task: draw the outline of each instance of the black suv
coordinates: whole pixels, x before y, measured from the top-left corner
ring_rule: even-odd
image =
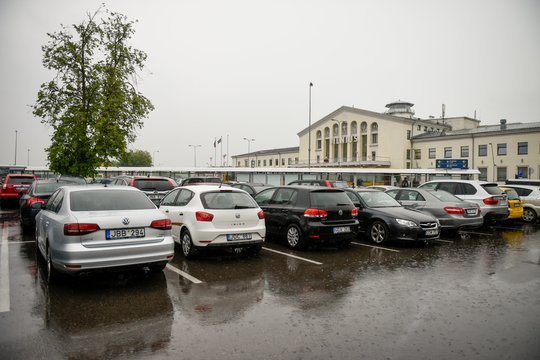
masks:
[[[345,181],[325,180],[318,180],[314,179],[310,180],[308,179],[304,179],[306,180],[296,180],[292,181],[287,185],[291,185],[314,186],[318,186],[336,188],[350,188],[349,184]]]
[[[110,185],[116,185],[133,186],[144,192],[156,205],[160,203],[161,200],[168,192],[176,187],[176,183],[171,179],[166,177],[144,176],[119,176],[111,179]]]
[[[356,236],[358,231],[357,209],[344,191],[339,189],[325,187],[291,186],[281,186],[264,190],[255,195],[255,199],[265,214],[265,218],[267,235],[273,235],[285,238],[288,246],[293,249],[302,248],[309,244],[318,243],[327,243],[339,247],[347,247]]]

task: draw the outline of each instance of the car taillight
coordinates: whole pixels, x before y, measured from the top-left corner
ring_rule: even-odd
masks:
[[[265,217],[264,211],[262,210],[258,212],[257,215],[259,219],[264,219]]]
[[[151,222],[150,227],[162,230],[171,230],[172,228],[172,223],[170,219],[161,219],[159,220],[155,220]]]
[[[353,217],[357,217],[358,215],[358,208],[354,208],[353,210],[352,208],[351,215]]]
[[[100,228],[97,224],[89,223],[71,223],[69,224],[64,224],[64,235],[71,236],[76,236],[88,234],[96,231],[100,230]]]
[[[306,209],[304,213],[304,217],[315,218],[324,218],[328,216],[328,214],[325,210],[309,208],[307,209]]]
[[[499,200],[493,197],[491,197],[483,199],[483,202],[487,205],[497,205],[499,202]]]
[[[214,216],[213,214],[201,211],[197,211],[195,215],[196,215],[196,220],[198,221],[209,222],[213,220]]]
[[[38,198],[28,198],[26,201],[26,205],[29,206],[30,206],[34,203],[38,202],[43,203],[45,203],[45,200]]]
[[[445,206],[444,211],[449,214],[454,214],[461,215],[465,213],[465,212],[463,208],[455,207],[446,207]]]

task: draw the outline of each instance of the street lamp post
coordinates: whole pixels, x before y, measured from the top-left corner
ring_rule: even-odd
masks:
[[[18,130],[15,130],[15,152],[14,165],[17,165],[17,140]]]
[[[248,142],[248,166],[250,166],[250,145],[251,141],[255,141],[255,139],[251,138],[251,139],[243,137],[245,138],[242,138]]]
[[[152,166],[155,166],[155,154],[160,152],[161,151],[157,150],[153,152],[152,159]]]
[[[309,87],[309,117],[308,136],[308,169],[310,169],[311,157],[311,90],[313,86],[313,83],[310,82]]]
[[[30,148],[28,148],[27,151],[27,166],[29,166],[29,160]]]
[[[203,145],[188,145],[188,147],[192,147],[194,151],[194,165],[195,169],[197,167],[196,156],[196,149],[197,147],[201,147]]]

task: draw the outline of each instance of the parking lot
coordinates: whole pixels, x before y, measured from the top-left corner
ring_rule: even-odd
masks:
[[[16,209],[2,209],[0,213],[0,354],[7,359],[45,358],[49,359],[138,358],[239,359],[538,359],[540,355],[537,339],[540,332],[540,225],[509,222],[473,230],[463,238],[448,233],[430,244],[391,244],[379,247],[359,238],[348,249],[321,248],[293,252],[281,244],[266,243],[258,257],[224,253],[185,261],[178,247],[174,259],[161,274],[151,274],[141,271],[89,275],[49,286],[44,279],[45,269],[36,256],[33,234],[22,232]]]

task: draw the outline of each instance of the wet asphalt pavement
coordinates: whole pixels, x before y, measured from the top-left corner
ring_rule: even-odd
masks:
[[[45,268],[37,256],[32,233],[21,232],[16,209],[2,209],[0,216],[0,359],[7,359],[296,359],[540,359],[540,224],[507,223],[475,230],[467,240],[448,234],[432,244],[391,244],[378,249],[362,238],[343,251],[329,248],[292,252],[281,244],[267,243],[258,257],[247,257],[236,254],[218,254],[185,262],[179,250],[169,267],[159,274],[147,274],[144,270],[119,273],[96,274],[68,280],[50,287],[44,279]]]

